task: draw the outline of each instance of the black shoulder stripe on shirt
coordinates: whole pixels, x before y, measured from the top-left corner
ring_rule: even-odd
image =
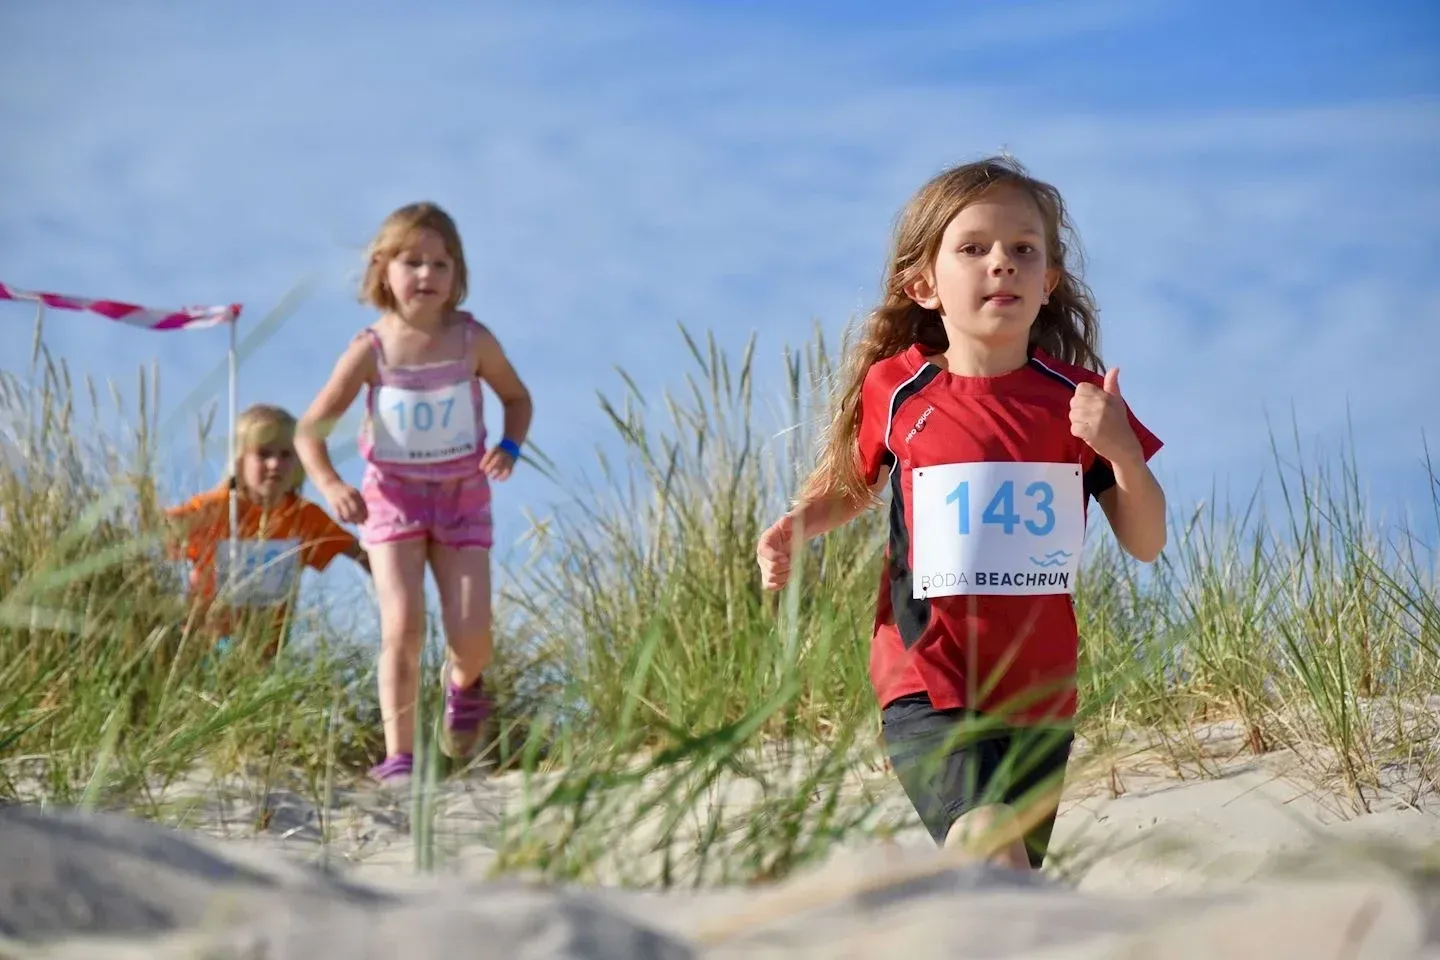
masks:
[[[932,364],[926,363],[909,378],[898,385],[892,393],[887,414],[887,420],[884,435],[884,442],[886,446],[888,464],[893,467],[899,461],[891,445],[890,437],[898,411],[905,401],[917,394],[933,381],[940,372],[939,368]]]
[[[1077,383],[1073,380],[1060,373],[1033,356],[1028,359],[1028,364],[1039,373],[1067,386],[1073,391],[1078,387]]]
[[[888,576],[892,609],[898,632],[906,649],[911,649],[919,641],[930,619],[930,600],[913,597],[913,572],[909,565],[910,539],[905,520],[906,516],[905,503],[899,470],[892,470],[890,484],[892,493],[889,528]],[[905,401],[923,390],[941,372],[936,365],[926,364],[910,378],[898,386],[892,395],[885,437],[892,465],[897,461],[894,452],[889,446],[890,436],[896,414]]]

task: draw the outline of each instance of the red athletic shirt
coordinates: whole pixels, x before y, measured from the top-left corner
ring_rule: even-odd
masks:
[[[939,710],[966,707],[996,714],[1013,723],[1034,723],[1074,716],[1078,634],[1072,599],[1065,593],[1021,596],[993,594],[913,598],[912,471],[916,468],[972,462],[1077,463],[1083,472],[1084,503],[1115,485],[1111,465],[1070,432],[1069,406],[1077,383],[1104,384],[1101,376],[1034,350],[1026,366],[998,377],[964,377],[951,374],[930,363],[917,345],[876,363],[867,371],[862,390],[858,444],[863,473],[872,486],[888,466],[891,497],[888,546],[879,590],[870,661],[871,679],[882,707],[902,695],[926,692]],[[1147,461],[1163,446],[1132,414],[1128,416]]]

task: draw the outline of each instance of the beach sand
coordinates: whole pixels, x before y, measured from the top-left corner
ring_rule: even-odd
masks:
[[[328,805],[313,803],[302,789],[272,788],[263,799],[254,782],[197,775],[165,792],[161,820],[177,830],[126,818],[106,827],[120,842],[75,834],[72,826],[112,819],[10,806],[0,814],[0,957],[347,957],[752,957],[994,957],[1440,957],[1440,796],[1428,758],[1386,771],[1370,789],[1356,791],[1320,753],[1285,748],[1254,757],[1233,723],[1196,731],[1203,748],[1184,763],[1141,741],[1077,753],[1044,876],[1011,874],[935,850],[894,780],[878,765],[860,765],[841,794],[863,824],[840,850],[777,884],[727,884],[724,868],[659,852],[660,823],[677,805],[661,803],[606,837],[577,885],[543,885],[525,872],[495,880],[498,834],[547,784],[483,770],[444,781],[418,826],[412,796],[355,783],[337,786]],[[711,849],[736,854],[764,801],[755,782],[721,778],[686,806],[673,852],[685,853],[705,829],[734,832]],[[258,873],[237,885],[177,854],[158,863],[119,852],[146,830]],[[774,766],[806,767],[803,752],[780,752]],[[136,896],[175,905],[173,910],[123,906]],[[417,844],[435,857],[431,872],[417,871]],[[535,829],[535,842],[561,842],[552,824]],[[654,890],[667,869],[678,890]],[[579,833],[562,842],[593,845],[598,839]],[[221,891],[230,911],[217,920]]]

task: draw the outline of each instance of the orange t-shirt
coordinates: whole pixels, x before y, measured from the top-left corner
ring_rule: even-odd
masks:
[[[265,508],[237,494],[237,537],[241,547],[276,546],[268,562],[280,569],[280,563],[289,563],[297,576],[301,565],[323,571],[335,557],[355,550],[359,541],[318,506],[292,493],[272,507]],[[169,517],[180,522],[181,532],[175,551],[192,563],[191,589],[193,599],[208,606],[217,594],[217,552],[227,550],[229,538],[229,490],[210,490],[166,511]],[[274,602],[261,601],[256,605],[275,609],[278,619],[284,618],[286,603],[277,592]]]

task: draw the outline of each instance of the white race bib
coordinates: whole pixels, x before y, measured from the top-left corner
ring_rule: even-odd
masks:
[[[470,382],[466,381],[431,390],[412,390],[383,384],[377,391],[371,425],[375,459],[386,462],[416,464],[445,462],[472,454],[476,451],[478,440]]]
[[[994,462],[952,464],[915,468],[912,477],[914,599],[962,595],[1037,595],[1074,593],[1084,535],[1084,495],[1080,467],[1075,463],[1036,463]]]
[[[231,543],[223,539],[216,546],[215,558],[216,584],[221,597],[233,606],[271,606],[288,600],[300,572],[300,540],[292,538],[260,540],[239,540],[235,543],[236,561],[234,585],[229,579]]]

